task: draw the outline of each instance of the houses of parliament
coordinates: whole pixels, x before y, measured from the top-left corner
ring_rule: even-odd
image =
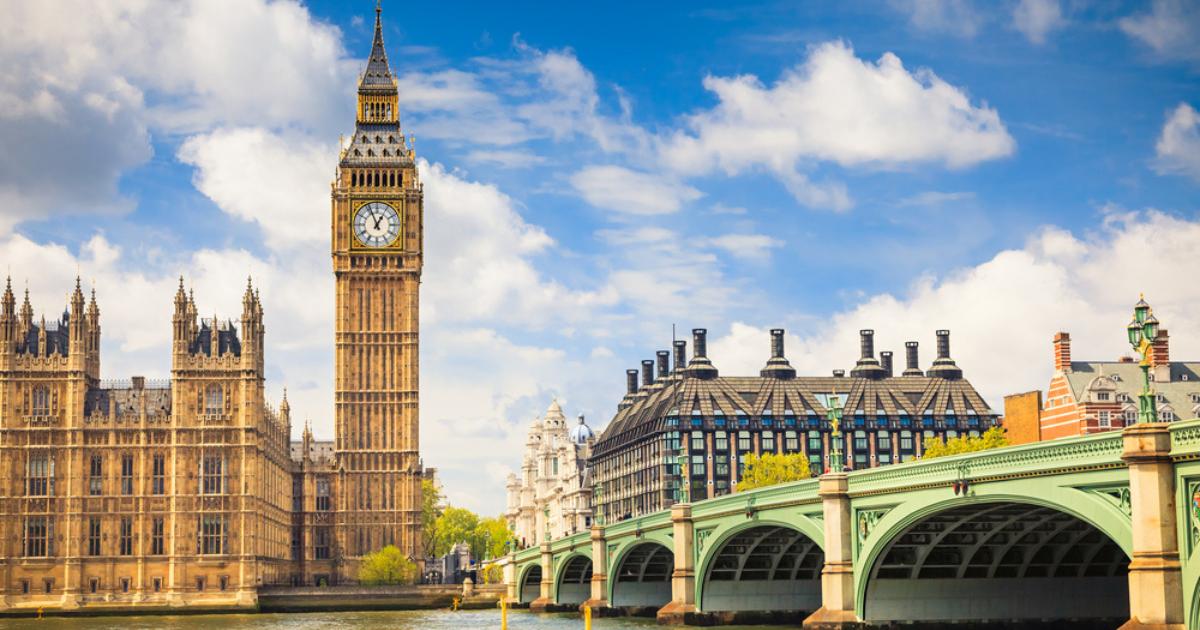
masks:
[[[246,286],[239,318],[203,317],[181,278],[171,321],[145,323],[172,327],[170,380],[101,380],[101,308],[94,291],[87,297],[77,281],[62,316],[36,316],[27,294],[19,307],[9,281],[0,309],[0,610],[144,607],[255,607],[259,586],[354,583],[360,557],[391,543],[418,560],[420,545],[420,462],[418,452],[418,290],[422,265],[423,197],[411,144],[400,128],[396,81],[387,63],[378,8],[372,50],[358,86],[354,139],[343,146],[331,188],[331,250],[335,287],[334,442],[316,442],[306,425],[300,441],[291,441],[292,421],[286,394],[276,407],[263,393],[267,329],[258,289]],[[165,296],[134,296],[139,300],[172,299]]]

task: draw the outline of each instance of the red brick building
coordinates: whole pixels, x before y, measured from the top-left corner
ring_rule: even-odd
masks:
[[[1070,334],[1060,331],[1053,339],[1054,374],[1043,398],[1039,391],[1005,397],[1005,423],[1012,443],[1021,443],[1081,435],[1122,428],[1137,421],[1137,397],[1142,387],[1142,373],[1137,361],[1130,357],[1122,357],[1114,361],[1072,361]],[[1151,381],[1156,394],[1159,420],[1167,422],[1197,416],[1200,409],[1200,363],[1170,361],[1168,331],[1160,330],[1151,352]]]

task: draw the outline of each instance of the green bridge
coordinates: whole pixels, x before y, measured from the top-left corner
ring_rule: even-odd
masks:
[[[656,614],[660,623],[709,625],[757,618],[802,620],[805,628],[855,628],[914,622],[1017,624],[1028,622],[1126,628],[1200,628],[1200,419],[1168,424],[1139,424],[1125,430],[838,474],[673,506],[671,510],[613,523],[511,554],[504,561],[509,601],[537,610],[592,609],[595,614]]]

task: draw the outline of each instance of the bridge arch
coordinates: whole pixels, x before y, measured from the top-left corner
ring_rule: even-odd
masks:
[[[697,565],[696,609],[707,612],[744,611],[816,611],[821,605],[820,573],[824,563],[824,553],[819,542],[822,538],[813,536],[801,523],[752,519],[728,527],[712,536],[713,540],[707,544]],[[804,519],[813,530],[815,525]]]
[[[674,568],[673,550],[669,545],[657,540],[643,539],[625,545],[614,558],[609,574],[609,602],[612,607],[659,609],[672,600],[671,579]]]
[[[528,604],[537,599],[540,595],[540,586],[542,579],[542,569],[539,563],[534,562],[525,567],[520,576],[518,583],[519,587],[518,592],[519,603]]]
[[[589,598],[593,566],[590,556],[582,553],[572,553],[565,557],[560,563],[554,586],[553,600],[555,604],[566,605],[574,605],[581,604]]]
[[[1005,621],[1021,619],[1128,619],[1128,568],[1131,540],[1130,522],[1099,508],[1102,504],[1078,490],[1060,487],[1041,496],[992,494],[939,501],[887,514],[867,537],[856,563],[858,616],[868,622]]]

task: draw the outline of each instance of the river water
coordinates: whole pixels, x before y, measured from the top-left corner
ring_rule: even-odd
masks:
[[[0,630],[304,630],[500,630],[500,614],[498,610],[457,611],[438,611],[352,612],[319,613],[254,614],[106,617],[48,617],[44,619],[0,619]],[[508,613],[508,629],[513,630],[582,630],[585,624],[579,614],[535,614],[518,610]],[[657,627],[653,619],[599,618],[593,621],[593,630],[646,630]],[[725,626],[726,630],[752,628],[748,626]]]

